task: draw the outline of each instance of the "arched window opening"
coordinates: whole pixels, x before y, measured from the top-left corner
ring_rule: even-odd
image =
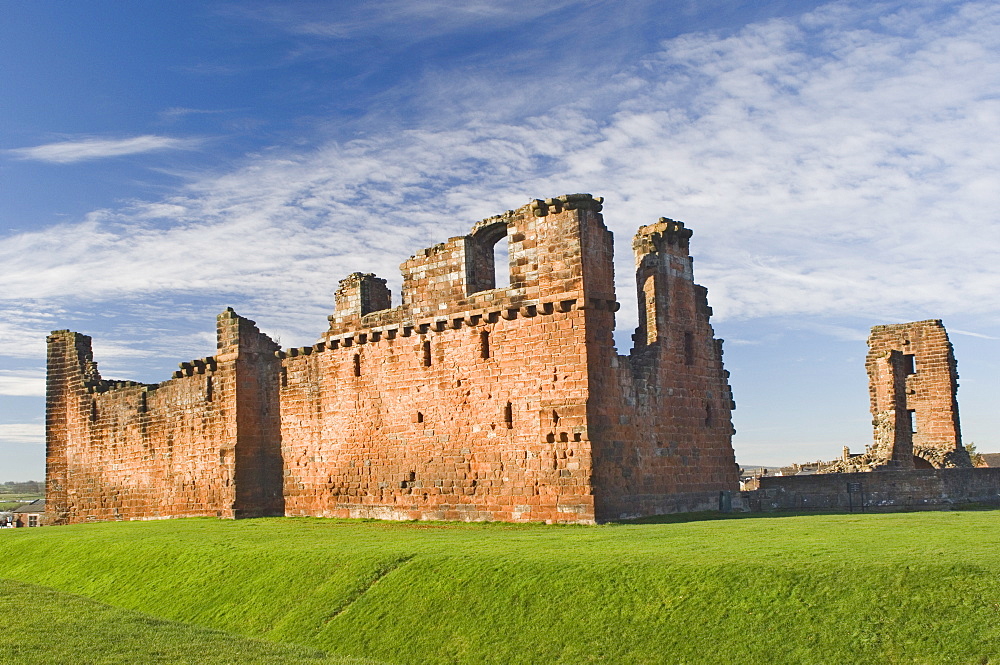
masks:
[[[503,221],[498,221],[478,229],[471,237],[466,249],[471,253],[467,265],[467,293],[473,293],[511,286],[509,237],[507,223]]]

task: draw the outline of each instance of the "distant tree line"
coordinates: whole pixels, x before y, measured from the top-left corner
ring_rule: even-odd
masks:
[[[32,494],[44,494],[44,483],[32,480],[23,482],[9,481],[5,482],[0,488],[3,493]]]

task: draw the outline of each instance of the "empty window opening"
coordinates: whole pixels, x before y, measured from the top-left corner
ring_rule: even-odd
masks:
[[[502,288],[509,287],[511,283],[510,276],[510,263],[509,236],[505,235],[493,246],[494,280],[494,288]]]
[[[489,340],[490,332],[485,330],[480,333],[480,354],[481,358],[486,359],[490,358],[490,342]]]
[[[704,423],[706,427],[710,427],[714,425],[714,417],[713,408],[711,403],[706,403],[705,418]]]
[[[508,429],[512,428],[513,422],[513,411],[511,402],[507,402],[504,411],[504,419],[505,425]]]
[[[96,399],[92,401],[90,415],[90,421],[95,423],[98,419],[98,409]]]
[[[479,229],[472,237],[470,244],[472,259],[468,264],[466,277],[468,294],[498,288],[510,286],[510,255],[507,223],[502,220]]]
[[[423,413],[418,411],[415,416],[415,422],[418,423],[423,423],[424,421],[424,415]]]
[[[558,413],[555,409],[552,412],[552,417],[553,425],[557,425],[559,422],[560,418]]]
[[[288,383],[288,375],[286,367],[282,367],[280,373],[280,383],[281,387],[287,387]]]
[[[693,334],[690,332],[685,332],[683,341],[684,349],[684,359],[685,365],[693,365],[694,361],[694,351]]]
[[[355,377],[361,377],[361,361],[360,354],[353,354],[353,373]]]
[[[909,427],[909,431],[914,434],[918,432],[918,427],[916,415],[915,410],[908,410],[907,413]]]
[[[903,364],[904,374],[908,376],[916,373],[915,357],[914,354],[903,354]]]
[[[213,382],[212,377],[207,377],[206,382],[205,402],[213,402]]]
[[[427,367],[431,366],[432,362],[431,347],[431,343],[429,340],[425,340],[422,344],[422,362],[423,366]]]

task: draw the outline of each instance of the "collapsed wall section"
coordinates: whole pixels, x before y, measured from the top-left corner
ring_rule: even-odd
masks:
[[[65,330],[53,332],[48,339],[47,480],[47,511],[54,523],[206,515],[231,516],[234,499],[233,462],[224,447],[209,446],[207,442],[224,441],[235,424],[226,397],[233,389],[233,373],[210,357],[190,364],[190,371],[156,386],[102,380],[93,361],[90,337]]]
[[[676,512],[719,509],[721,493],[730,493],[738,488],[738,468],[731,443],[733,398],[722,362],[722,341],[714,338],[706,289],[694,283],[689,241],[692,234],[682,223],[662,217],[657,223],[641,227],[633,239],[639,309],[639,325],[633,337],[634,346],[629,356],[616,355],[608,337],[614,326],[614,309],[595,307],[588,311],[588,329],[596,335],[590,358],[590,400],[589,417],[595,460],[594,481],[598,520],[608,520]]]
[[[877,466],[907,469],[917,468],[968,467],[971,463],[961,441],[957,399],[958,375],[953,349],[941,320],[927,320],[909,323],[874,326],[868,339],[869,349],[866,361],[874,432],[873,446],[867,454]]]
[[[55,523],[124,519],[149,519],[189,516],[231,517],[281,513],[281,462],[277,444],[277,386],[267,378],[276,375],[275,344],[258,332],[252,323],[229,310],[218,317],[218,355],[183,363],[171,379],[155,385],[101,379],[88,336],[64,330],[53,332],[48,339],[47,440],[47,511]]]

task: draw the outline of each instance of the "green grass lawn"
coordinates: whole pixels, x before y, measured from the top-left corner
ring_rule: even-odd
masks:
[[[0,580],[0,614],[3,618],[4,637],[0,641],[0,663],[7,665],[91,665],[128,663],[159,664],[224,665],[234,663],[265,663],[279,665],[378,665],[375,661],[326,656],[318,650],[278,644],[155,618],[138,612],[117,608],[80,597],[46,588],[8,580]]]
[[[170,621],[338,654],[401,663],[1000,663],[1000,511],[852,515],[820,515],[595,526],[567,526],[367,522],[297,518],[226,521],[207,519],[95,524],[0,532],[0,577],[40,585]]]

